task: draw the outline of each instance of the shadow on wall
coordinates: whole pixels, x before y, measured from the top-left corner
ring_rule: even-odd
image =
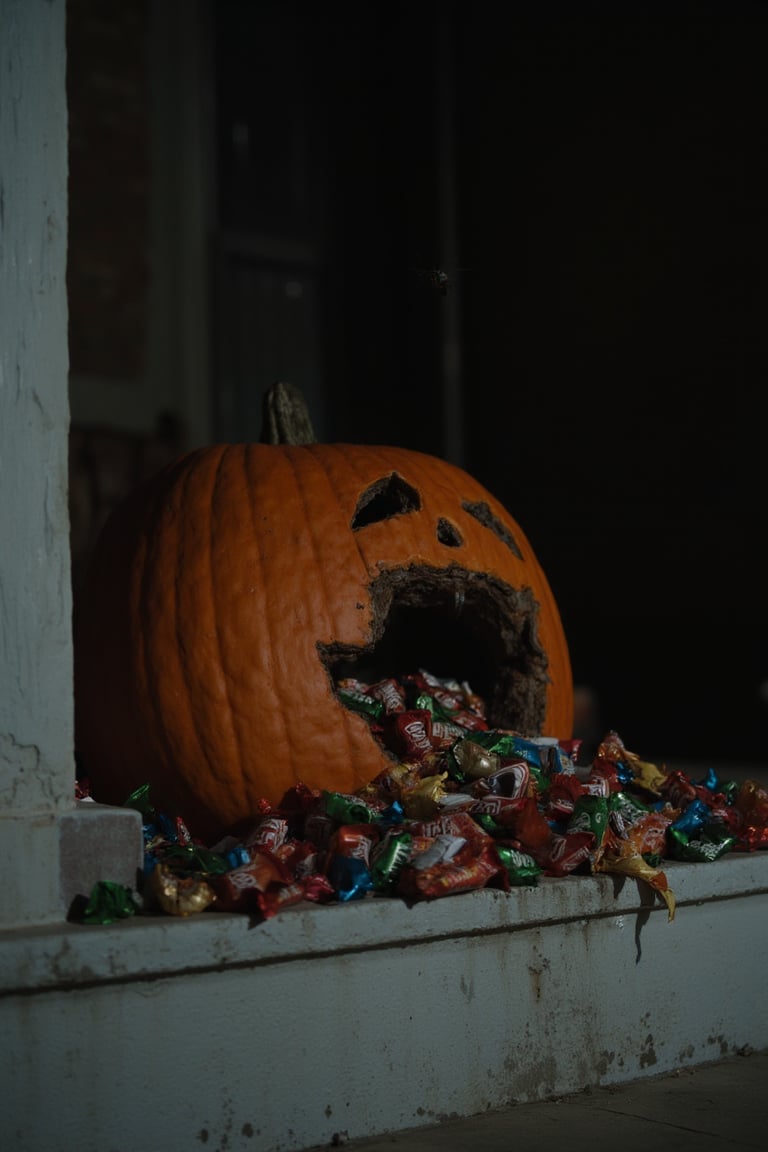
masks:
[[[180,454],[182,437],[179,421],[168,412],[161,417],[154,435],[147,436],[110,429],[72,426],[69,438],[69,494],[70,540],[73,596],[77,597],[91,552],[101,528],[114,507],[134,488]]]

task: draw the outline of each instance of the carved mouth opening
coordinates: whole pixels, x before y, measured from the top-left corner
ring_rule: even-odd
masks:
[[[339,644],[319,645],[320,655],[335,688],[342,678],[352,677],[369,684],[424,669],[438,677],[464,681],[487,702],[489,726],[514,729],[528,735],[541,734],[545,717],[548,680],[546,654],[537,637],[538,604],[529,588],[515,589],[486,574],[465,571],[457,567],[438,569],[415,567],[383,573],[370,588],[373,609],[372,644],[359,649]]]

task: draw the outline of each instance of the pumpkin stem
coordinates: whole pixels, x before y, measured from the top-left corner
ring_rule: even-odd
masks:
[[[260,442],[275,445],[299,445],[317,442],[306,403],[300,389],[288,382],[276,381],[265,393],[262,403],[262,429]]]

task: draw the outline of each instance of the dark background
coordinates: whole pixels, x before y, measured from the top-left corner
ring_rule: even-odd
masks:
[[[523,527],[550,581],[563,617],[576,683],[595,689],[602,723],[648,758],[760,761],[768,723],[759,685],[768,678],[764,600],[763,409],[766,236],[766,75],[768,8],[753,0],[689,3],[611,2],[312,4],[291,0],[218,0],[203,6],[209,45],[212,435],[218,439],[257,438],[260,395],[278,373],[305,387],[317,428],[325,439],[399,444],[454,459],[489,488]],[[77,97],[74,71],[69,117],[79,147],[71,178],[70,279],[76,289],[88,230],[82,211],[92,106]],[[79,82],[95,62],[81,46],[95,0],[70,4],[70,37]],[[273,285],[299,285],[308,306],[295,330]],[[133,1],[110,9],[138,35],[150,28],[146,5]],[[89,313],[83,285],[72,297],[74,325]],[[261,354],[285,324],[284,359]],[[450,282],[445,294],[423,274],[441,268]],[[109,237],[109,189],[87,217],[104,214]]]
[[[463,169],[467,227],[463,263],[483,271],[495,263],[492,292],[467,285],[465,343],[469,379],[496,378],[500,390],[499,419],[470,406],[467,463],[526,525],[558,598],[571,648],[575,680],[597,687],[604,717],[633,746],[676,757],[760,759],[766,734],[766,712],[757,690],[766,673],[763,498],[766,263],[766,5],[740,2],[679,4],[543,4],[515,6],[515,33],[488,57],[483,43],[470,37],[466,69],[478,82],[465,90]],[[512,114],[507,134],[483,112],[502,103]]]

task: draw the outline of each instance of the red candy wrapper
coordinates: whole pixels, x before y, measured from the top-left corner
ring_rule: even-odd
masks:
[[[443,834],[464,837],[468,842],[487,841],[489,837],[468,812],[463,812],[448,813],[437,816],[433,819],[422,821],[414,821],[408,828],[415,840],[420,837],[433,838]]]
[[[86,777],[79,779],[75,781],[75,800],[93,800],[90,790],[91,788],[91,781]]]
[[[432,714],[426,709],[415,709],[390,715],[387,719],[385,727],[387,746],[404,760],[418,762],[433,751],[432,734]]]
[[[471,810],[472,816],[481,815],[491,816],[497,825],[506,828],[514,825],[518,819],[520,812],[526,801],[525,799],[496,795],[491,793],[476,798]]]
[[[768,790],[752,780],[747,780],[740,785],[735,798],[734,806],[739,818],[736,847],[745,851],[751,851],[768,848]]]
[[[302,880],[318,870],[318,860],[320,854],[316,845],[307,840],[303,841],[292,839],[286,841],[275,850],[274,854],[292,873],[296,878]]]
[[[258,892],[256,896],[256,905],[264,919],[269,919],[286,907],[299,903],[305,899],[305,886],[299,882],[294,882],[286,885],[278,884],[270,884],[265,892]]]
[[[555,820],[564,820],[572,815],[576,801],[584,792],[584,787],[581,781],[575,775],[559,773],[553,776],[547,798],[549,818]]]
[[[489,837],[478,853],[472,844],[467,844],[448,862],[421,869],[409,864],[402,869],[396,887],[397,893],[409,901],[434,898],[491,886],[498,887],[508,891],[511,886],[507,870],[492,841]]]
[[[316,903],[326,903],[336,899],[336,891],[328,878],[325,874],[317,873],[313,873],[303,878],[303,883],[305,898]]]
[[[564,834],[553,834],[544,848],[536,851],[528,850],[534,859],[542,868],[545,875],[555,877],[561,877],[571,874],[581,867],[590,865],[595,841],[594,832],[578,831]]]
[[[260,846],[274,852],[286,839],[288,832],[288,820],[273,815],[264,817],[255,827],[243,842],[246,847]]]
[[[259,849],[254,852],[249,862],[220,875],[209,877],[209,883],[216,896],[217,908],[224,911],[243,911],[260,909],[257,898],[258,894],[266,892],[271,884],[286,885],[292,884],[294,879],[289,868],[269,851]]]
[[[329,858],[339,855],[360,859],[368,866],[373,846],[379,841],[380,835],[378,828],[372,824],[363,824],[357,825],[349,824],[338,827],[331,837],[327,854]]]
[[[370,685],[367,690],[369,695],[383,704],[385,715],[406,711],[405,690],[395,679],[389,678]]]

